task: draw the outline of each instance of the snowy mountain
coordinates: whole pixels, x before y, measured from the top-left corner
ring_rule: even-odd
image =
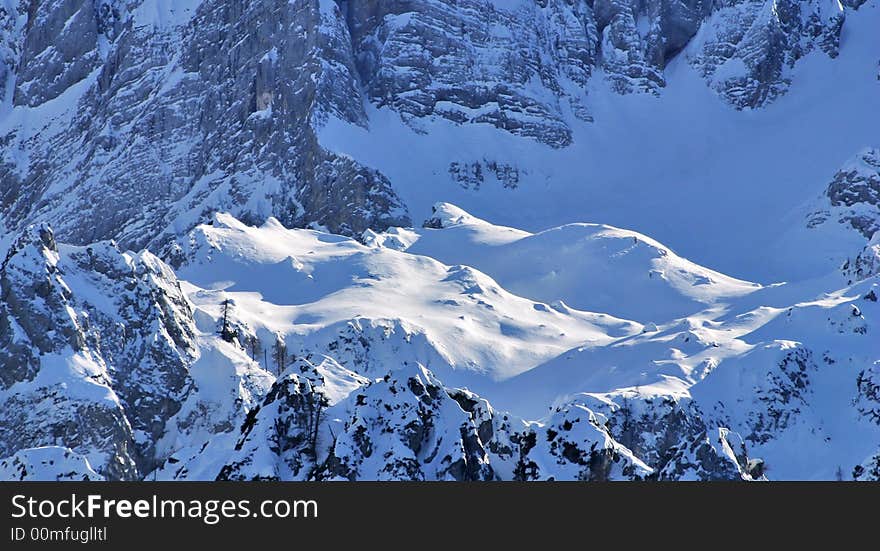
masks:
[[[831,478],[840,470],[848,476],[878,449],[878,351],[874,333],[880,282],[876,274],[850,286],[824,293],[828,280],[766,286],[736,280],[689,262],[662,245],[635,232],[594,225],[565,226],[537,234],[492,225],[448,204],[439,204],[427,228],[372,232],[366,242],[312,230],[286,229],[273,218],[261,227],[247,226],[224,213],[180,239],[177,274],[150,253],[123,253],[111,242],[84,247],[57,245],[49,228],[33,228],[14,243],[3,266],[4,433],[1,440],[10,464],[23,463],[59,444],[66,455],[57,470],[36,470],[40,476],[89,476],[90,469],[108,478],[231,479],[692,479]],[[437,257],[480,259],[487,272],[461,264],[445,264],[424,254],[430,249]],[[589,307],[616,304],[633,319],[589,311]],[[544,277],[521,268],[528,261],[545,268]]]
[[[749,480],[880,479],[880,122],[880,4],[875,0],[456,0],[186,0],[0,0],[0,479],[119,480]]]

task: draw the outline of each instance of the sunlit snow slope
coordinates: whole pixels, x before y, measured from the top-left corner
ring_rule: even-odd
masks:
[[[230,317],[268,344],[280,338],[296,358],[329,355],[343,368],[372,379],[411,365],[425,366],[446,385],[472,390],[515,416],[547,422],[548,408],[585,402],[596,412],[637,403],[647,417],[657,414],[664,400],[687,404],[702,425],[729,428],[744,439],[749,455],[767,463],[774,478],[832,478],[840,467],[847,472],[876,449],[880,429],[863,404],[874,396],[864,381],[874,376],[880,354],[873,322],[878,312],[876,276],[829,294],[824,288],[841,280],[836,274],[807,283],[764,286],[735,279],[685,260],[663,245],[637,232],[592,224],[567,225],[534,234],[480,220],[452,204],[437,204],[425,228],[369,232],[361,242],[310,230],[290,230],[271,220],[261,227],[248,227],[224,214],[195,230],[182,249],[183,265],[178,271],[202,332],[215,331],[226,303]]]
[[[876,338],[878,271],[847,281],[840,268],[824,277],[797,283],[762,285],[735,279],[689,261],[662,244],[637,232],[594,224],[572,224],[531,233],[482,220],[451,204],[439,203],[424,227],[365,232],[360,241],[315,230],[288,229],[272,218],[257,228],[222,213],[179,239],[171,254],[175,270],[148,252],[126,254],[110,242],[81,247],[56,244],[51,228],[35,227],[13,240],[0,270],[4,293],[0,311],[3,472],[11,478],[390,480],[585,479],[869,479],[875,476],[880,430],[880,347]],[[875,239],[852,262],[868,270],[880,256]]]

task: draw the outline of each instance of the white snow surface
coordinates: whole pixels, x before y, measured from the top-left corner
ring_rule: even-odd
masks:
[[[366,246],[352,239],[310,230],[287,229],[271,219],[260,227],[247,226],[228,215],[218,214],[212,223],[198,227],[184,243],[185,263],[177,272],[205,330],[214,331],[225,299],[234,305],[234,316],[267,342],[280,337],[296,355],[330,353],[334,359],[325,371],[348,380],[331,384],[334,404],[360,385],[351,372],[370,380],[409,365],[426,366],[448,387],[467,388],[517,417],[545,423],[550,409],[590,396],[613,401],[623,396],[662,397],[694,401],[725,429],[755,436],[749,451],[772,466],[774,479],[828,479],[876,451],[880,428],[852,406],[857,397],[856,378],[880,359],[876,330],[877,303],[863,298],[878,287],[877,275],[844,288],[837,275],[789,284],[762,285],[735,279],[682,258],[664,245],[637,232],[594,224],[571,224],[534,233],[490,223],[447,203],[435,205],[434,217],[443,228],[393,229],[380,234],[370,232]],[[785,381],[799,361],[804,365],[805,389]],[[771,418],[776,420],[770,439],[759,441]]]

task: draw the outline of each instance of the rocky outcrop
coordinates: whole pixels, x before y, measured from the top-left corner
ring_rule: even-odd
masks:
[[[135,479],[154,469],[165,459],[156,446],[168,432],[175,432],[174,440],[186,440],[186,421],[179,418],[188,403],[204,401],[189,370],[209,348],[199,341],[191,307],[171,269],[150,253],[123,253],[112,243],[103,242],[85,247],[58,246],[49,226],[33,226],[13,242],[0,268],[0,381],[3,391],[0,430],[0,456],[11,456],[19,450],[62,444],[73,452],[89,457],[96,472],[107,479]],[[212,423],[218,423],[224,417],[214,411]],[[224,363],[221,355],[215,365],[219,367]]]
[[[0,344],[0,372],[4,391],[0,418],[0,456],[11,456],[20,450],[62,443],[76,452],[102,458],[102,463],[93,466],[109,479],[132,479],[138,476],[134,436],[119,397],[111,388],[111,378],[105,363],[98,353],[90,348],[86,332],[87,318],[77,311],[72,291],[61,277],[60,256],[51,228],[44,226],[30,228],[14,242],[0,268]]]
[[[596,24],[600,32],[600,48],[602,65],[614,89],[621,94],[639,91],[658,93],[666,84],[663,71],[668,61],[682,50],[694,35],[711,10],[711,4],[702,0],[641,2],[630,0],[598,0],[594,5]]]
[[[576,402],[558,409],[546,424],[531,424],[494,409],[486,400],[466,390],[446,388],[431,372],[419,365],[404,366],[353,391],[345,401],[329,407],[323,388],[326,383],[309,362],[301,361],[274,385],[262,406],[248,414],[234,454],[221,471],[218,478],[244,480],[287,479],[304,480],[577,480],[590,481],[651,479],[653,470],[613,438],[605,417]]]
[[[874,482],[880,481],[880,453],[879,453],[867,459],[861,464],[857,465],[853,470],[852,475],[852,479],[857,481]]]
[[[739,435],[725,427],[714,424],[705,416],[695,401],[662,396],[650,397],[630,396],[625,393],[600,402],[601,409],[607,412],[609,430],[616,440],[629,449],[654,469],[653,478],[661,480],[746,480],[759,479],[762,473],[750,472],[746,444]]]
[[[831,214],[841,223],[847,223],[869,240],[880,228],[880,148],[865,148],[843,166],[836,174],[826,190],[826,194],[831,206]]]
[[[880,272],[880,189],[880,149],[866,147],[846,162],[835,174],[821,197],[817,199],[815,208],[808,214],[806,226],[811,229],[822,228],[831,225],[836,229],[842,228],[856,232],[868,241],[863,248],[853,250],[840,267],[843,274],[851,283],[863,280]]]
[[[335,479],[350,480],[492,480],[496,477],[486,445],[496,435],[482,421],[463,409],[457,399],[467,402],[473,398],[465,394],[448,391],[431,373],[420,366],[412,366],[396,371],[354,393],[349,415],[338,433],[334,433],[328,457],[316,475],[319,480]]]
[[[875,232],[874,236],[868,244],[853,258],[847,260],[841,268],[843,275],[848,278],[849,283],[863,280],[872,276],[880,274],[880,232]]]
[[[87,324],[84,328],[87,345],[103,358],[136,437],[137,454],[142,472],[148,472],[154,468],[156,460],[155,444],[164,433],[168,420],[177,413],[193,386],[188,370],[197,355],[196,332],[189,303],[183,294],[176,277],[169,267],[147,251],[136,255],[123,254],[113,243],[99,243],[85,248],[66,248],[67,274],[89,283],[103,295],[116,298],[110,309],[86,300],[78,302]]]
[[[83,80],[101,64],[101,59],[98,44],[99,37],[107,38],[106,32],[112,36],[112,25],[107,25],[106,12],[100,14],[97,8],[111,9],[109,3],[86,0],[51,0],[42,2],[31,2],[27,9],[28,28],[23,40],[23,46],[17,63],[16,80],[13,101],[15,105],[37,106],[56,98],[73,85]]]
[[[785,93],[791,83],[790,70],[800,58],[817,48],[830,57],[837,57],[841,31],[845,17],[841,5],[835,0],[812,0],[805,2],[790,0],[730,0],[718,3],[717,7],[705,21],[690,50],[689,58],[692,65],[696,67],[712,87],[727,101],[738,109],[760,107]]]
[[[323,389],[324,379],[308,360],[300,360],[279,377],[267,394],[261,405],[249,411],[241,428],[241,435],[235,445],[232,457],[223,467],[217,476],[218,480],[306,480],[314,476],[318,452],[318,439],[321,428],[326,421],[323,416],[329,403]]]
[[[811,350],[801,347],[797,347],[785,353],[772,370],[767,373],[762,384],[754,389],[757,408],[748,412],[748,425],[751,431],[744,437],[748,440],[757,443],[765,443],[791,425],[807,404],[811,388],[811,376],[818,368],[814,361]]]
[[[649,478],[652,474],[652,469],[621,444],[615,441],[606,425],[607,419],[577,401],[556,408],[548,421],[544,426],[532,426],[517,437],[519,448],[519,458],[514,475],[517,480],[575,480],[586,481],[637,480]]]
[[[357,66],[370,99],[375,105],[395,108],[414,128],[419,129],[419,120],[428,116],[442,117],[458,123],[486,123],[516,134],[537,139],[555,147],[567,146],[571,141],[571,134],[556,103],[560,95],[583,119],[589,119],[583,88],[592,73],[597,57],[597,33],[591,10],[585,1],[512,2],[507,6],[481,0],[467,0],[463,2],[341,1],[350,30]]]
[[[484,160],[473,162],[461,162],[455,161],[450,163],[449,168],[450,177],[463,188],[478,190],[485,182],[494,180],[504,188],[513,189],[517,188],[521,177],[521,171],[516,165]]]
[[[68,448],[53,446],[20,450],[10,457],[0,460],[0,480],[7,481],[101,481],[105,478],[92,469],[87,458],[74,452]]]
[[[855,404],[857,409],[862,416],[872,422],[880,425],[880,361],[879,361],[859,372],[856,382],[857,390],[857,396],[855,400]]]

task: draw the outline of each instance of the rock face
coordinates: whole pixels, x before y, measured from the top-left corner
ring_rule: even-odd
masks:
[[[421,368],[404,369],[364,388],[363,392],[355,393],[350,415],[334,439],[327,462],[318,474],[319,479],[368,480],[493,480],[494,472],[479,432],[479,425],[431,373]],[[483,436],[488,444],[489,438],[484,430]]]
[[[548,423],[542,427],[533,427],[518,437],[520,457],[515,473],[515,478],[521,480],[578,480],[585,481],[638,480],[647,478],[653,474],[652,469],[625,447],[613,439],[606,424],[606,419],[578,402],[573,402],[555,410]]]
[[[155,446],[172,426],[172,418],[199,396],[198,386],[189,373],[200,352],[192,312],[172,270],[147,251],[136,255],[120,252],[113,243],[100,243],[84,247],[57,246],[50,227],[31,227],[13,242],[0,268],[0,382],[2,386],[3,422],[0,431],[0,456],[7,457],[25,449],[62,444],[71,452],[88,457],[92,468],[107,479],[135,479],[154,469],[161,459]],[[180,420],[174,419],[174,430],[183,432]]]
[[[111,238],[134,248],[169,241],[163,230],[190,226],[216,208],[235,211],[241,219],[262,220],[271,214],[290,225],[318,224],[345,234],[408,223],[407,214],[383,175],[320,147],[313,127],[330,112],[357,121],[364,117],[351,66],[346,64],[346,31],[335,10],[322,10],[317,1],[277,2],[209,1],[157,7],[151,3],[67,0],[33,3],[37,11],[7,13],[15,22],[24,17],[27,24],[14,26],[9,42],[22,48],[12,68],[16,76],[12,105],[47,109],[50,100],[67,113],[66,124],[37,130],[34,137],[18,129],[3,138],[9,149],[30,150],[28,161],[5,154],[0,172],[7,225],[15,227],[36,213],[52,220],[68,241],[87,242]]]
[[[106,296],[117,297],[113,308],[107,309],[85,302],[80,306],[87,321],[85,329],[87,346],[101,354],[133,430],[141,472],[152,470],[156,455],[155,444],[163,434],[169,419],[179,411],[181,404],[193,387],[187,368],[196,358],[195,329],[190,308],[173,272],[156,257],[148,253],[131,256],[124,255],[111,243],[100,243],[89,247],[69,249],[68,256],[71,262],[68,272],[90,282]]]
[[[112,479],[135,479],[138,474],[133,430],[126,417],[120,398],[111,388],[110,376],[102,358],[89,347],[86,325],[90,320],[74,311],[72,291],[61,277],[60,256],[51,230],[47,227],[33,227],[13,243],[0,269],[0,283],[3,299],[0,305],[0,342],[4,343],[0,357],[4,386],[3,421],[0,431],[0,456],[10,456],[23,449],[55,444],[60,440],[65,446],[102,459],[95,467]],[[74,385],[69,384],[64,375],[67,371],[75,373]]]
[[[323,389],[324,380],[312,364],[303,359],[279,378],[268,392],[262,404],[250,411],[241,428],[241,435],[234,448],[233,458],[224,465],[217,478],[221,480],[306,480],[314,476],[317,457],[317,439],[324,420],[322,416],[329,403]]]
[[[711,2],[702,0],[641,2],[630,0],[599,0],[593,4],[596,23],[600,33],[600,45],[602,65],[614,89],[621,93],[636,91],[659,92],[666,84],[663,71],[667,63],[685,47],[711,12]]]
[[[844,21],[844,13],[837,0],[821,0],[805,2],[792,0],[733,0],[717,2],[717,8],[706,21],[695,40],[694,54],[690,58],[691,63],[697,67],[712,87],[726,100],[737,108],[757,108],[771,101],[786,91],[790,83],[788,72],[798,59],[817,48],[832,58],[837,56],[841,31]]]
[[[85,78],[100,65],[101,61],[97,46],[100,25],[102,37],[113,37],[112,21],[108,20],[110,5],[92,0],[52,0],[44,2],[31,2],[27,9],[27,27],[21,43],[20,56],[17,61],[16,81],[13,98],[14,105],[37,106],[56,98],[71,86]],[[19,9],[27,5],[23,2],[19,2]]]
[[[351,34],[354,57],[369,98],[375,105],[392,107],[417,129],[419,119],[428,116],[439,116],[460,123],[487,123],[516,134],[535,138],[557,148],[571,143],[571,134],[556,103],[562,97],[582,119],[589,119],[583,89],[597,61],[597,29],[589,6],[584,1],[512,2],[507,5],[479,0],[461,2],[393,1],[341,1]]]
[[[686,47],[691,61],[725,100],[738,108],[759,107],[786,91],[790,66],[814,48],[834,57],[844,16],[837,1],[746,0],[717,2],[702,0],[565,0],[465,1],[209,0],[156,4],[139,0],[6,1],[0,8],[0,98],[10,120],[0,138],[0,214],[8,230],[19,230],[33,221],[50,221],[65,241],[82,244],[112,238],[128,248],[161,248],[217,210],[228,211],[247,222],[260,222],[272,215],[288,226],[318,225],[349,236],[409,223],[409,213],[394,189],[409,182],[391,182],[381,173],[319,143],[317,133],[331,116],[367,128],[371,122],[365,106],[393,109],[417,132],[430,117],[461,124],[481,124],[562,149],[572,142],[573,126],[592,119],[587,88],[598,72],[615,91],[660,93],[665,85],[664,67]],[[511,166],[490,169],[506,187],[516,187],[519,176]],[[28,125],[28,113],[37,113],[52,124]],[[449,166],[460,179],[477,168]]]
[[[831,206],[831,214],[841,223],[847,223],[869,240],[880,228],[880,148],[865,148],[844,165],[836,174],[827,189],[826,194]]]
[[[875,232],[874,236],[868,244],[852,259],[846,261],[842,267],[842,273],[847,277],[850,282],[855,281],[859,281],[875,275],[880,274],[880,232]]]
[[[324,381],[309,362],[301,362],[275,384],[261,407],[251,412],[241,429],[242,435],[231,458],[223,467],[218,478],[242,480],[522,480],[749,480],[761,478],[760,461],[748,459],[745,442],[726,428],[710,428],[695,405],[664,399],[622,398],[622,404],[585,395],[557,408],[545,423],[530,423],[494,409],[486,400],[466,390],[446,388],[431,372],[419,365],[403,367],[352,392],[346,400],[330,407],[323,389]]]
[[[93,470],[87,458],[73,452],[68,448],[51,446],[21,450],[17,452],[11,457],[0,460],[0,480],[11,481],[101,481],[105,478]]]
[[[611,432],[618,441],[640,457],[655,469],[654,478],[662,480],[748,480],[761,478],[761,473],[750,471],[746,444],[738,434],[720,425],[713,425],[694,400],[678,400],[668,397],[645,398],[623,394],[601,405],[608,413]]]
[[[880,189],[880,148],[866,147],[851,158],[838,170],[828,185],[824,193],[816,202],[816,208],[807,215],[807,227],[813,229],[826,229],[830,226],[837,230],[847,230],[855,232],[868,241],[861,250],[855,249],[841,267],[841,271],[850,282],[862,280],[880,272]]]

